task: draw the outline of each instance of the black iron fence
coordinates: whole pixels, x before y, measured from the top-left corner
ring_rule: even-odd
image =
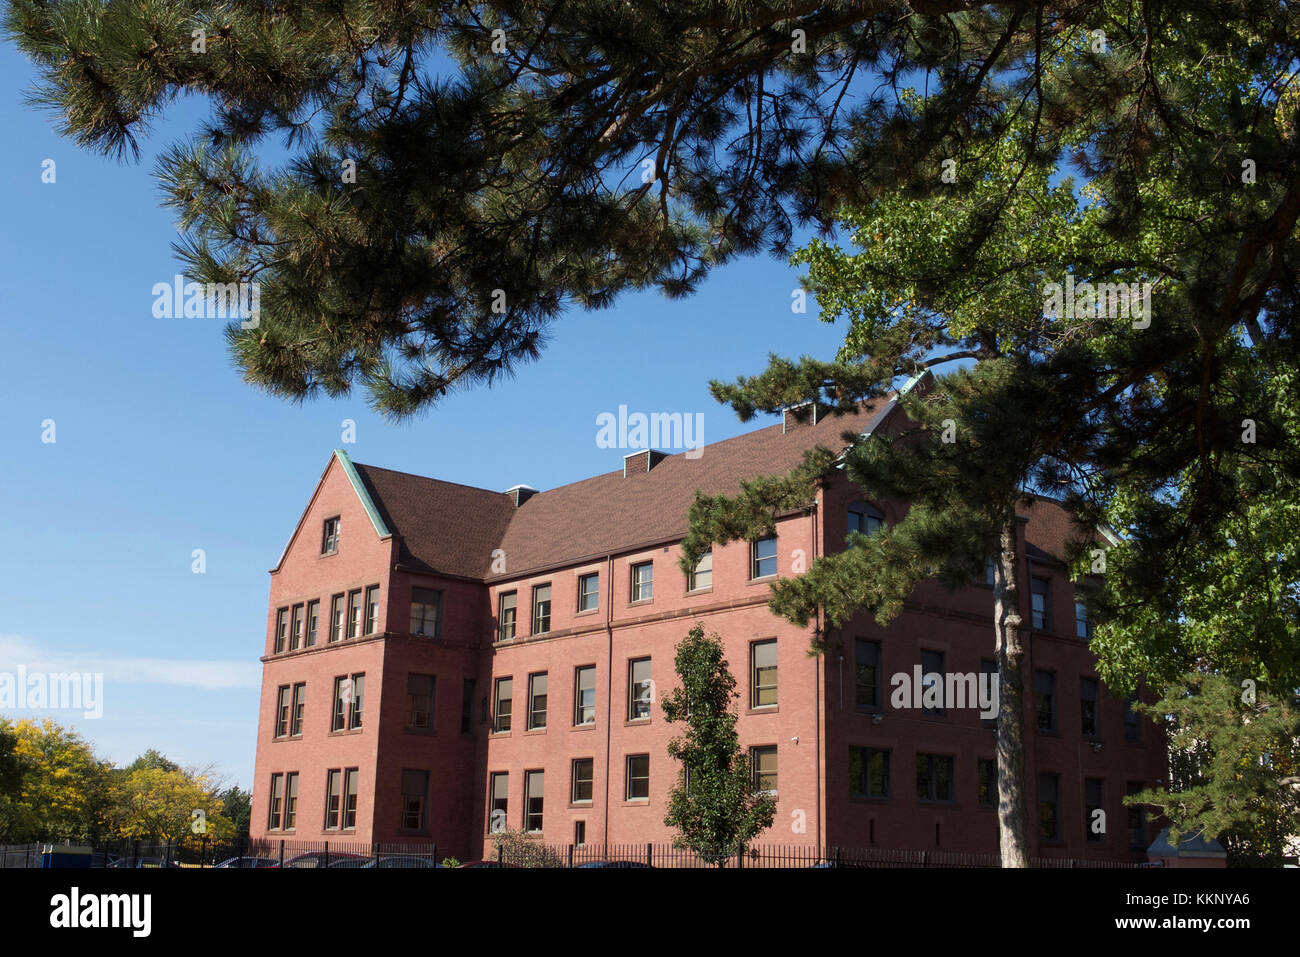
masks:
[[[77,846],[74,841],[55,846],[63,865],[102,868],[422,868],[468,866],[543,868],[1000,868],[999,855],[933,850],[827,847],[808,845],[758,845],[707,855],[669,844],[577,845],[545,845],[538,842],[516,842],[500,846],[484,860],[468,862],[441,855],[435,844],[372,844],[352,842],[303,842],[287,840],[239,840],[220,843],[199,837],[164,843],[125,840]],[[0,868],[41,868],[50,844],[0,845]],[[1030,859],[1031,868],[1133,868],[1159,866],[1141,863],[1057,857]]]

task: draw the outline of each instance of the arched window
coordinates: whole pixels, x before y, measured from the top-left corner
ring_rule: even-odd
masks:
[[[860,501],[852,503],[848,508],[847,515],[847,531],[851,533],[855,531],[868,535],[881,527],[884,522],[884,515],[879,509],[865,502]]]

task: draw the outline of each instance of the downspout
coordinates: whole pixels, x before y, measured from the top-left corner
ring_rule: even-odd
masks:
[[[603,843],[607,853],[609,843],[610,791],[610,757],[612,726],[612,675],[613,671],[612,650],[613,557],[611,552],[607,557],[606,577],[607,583],[606,618],[607,642],[607,689],[606,700],[607,704],[604,788]]]
[[[826,765],[822,751],[822,726],[825,714],[825,704],[820,683],[820,676],[825,656],[824,654],[814,659],[814,687],[817,703],[815,729],[815,759],[816,763],[815,790],[818,821],[817,829],[819,846],[826,846],[825,821],[822,792],[822,778]],[[815,500],[810,516],[813,562],[818,557],[818,508]],[[821,627],[821,606],[818,605],[816,613],[816,625],[819,631]]]

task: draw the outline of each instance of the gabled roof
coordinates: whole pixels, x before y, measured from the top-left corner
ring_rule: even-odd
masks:
[[[742,481],[765,475],[782,477],[800,464],[805,453],[821,445],[837,451],[848,447],[844,434],[871,435],[897,407],[896,396],[876,398],[853,413],[787,427],[778,424],[705,446],[698,458],[679,453],[656,460],[649,471],[628,475],[621,469],[528,496],[517,507],[511,495],[362,464],[353,465],[343,452],[335,453],[382,538],[394,533],[400,538],[399,564],[412,571],[489,581],[510,578],[551,568],[599,560],[607,555],[674,541],[687,535],[688,513],[697,490],[710,495],[736,495]],[[1034,552],[1062,557],[1066,542],[1083,534],[1063,508],[1051,500],[1031,498],[1022,503]],[[494,557],[504,551],[504,572]]]
[[[820,445],[836,449],[845,447],[844,431],[861,433],[878,424],[888,401],[880,398],[852,414],[825,417],[815,424],[800,424],[787,431],[779,424],[705,446],[697,459],[681,453],[664,457],[647,473],[625,476],[623,469],[531,495],[517,508],[509,495],[358,463],[356,470],[380,517],[401,539],[400,563],[413,570],[479,579],[513,577],[531,570],[600,558],[609,553],[685,537],[688,512],[697,488],[707,494],[736,494],[742,480],[764,475],[784,475],[801,463],[804,453]],[[493,551],[504,549],[505,574],[492,574]]]
[[[300,530],[304,521],[312,506],[330,468],[337,462],[352,486],[369,518],[376,533],[382,539],[391,538],[393,534],[380,515],[370,492],[362,483],[354,465],[344,450],[335,449],[322,473],[311,498],[303,511],[272,572],[277,571],[281,566]]]

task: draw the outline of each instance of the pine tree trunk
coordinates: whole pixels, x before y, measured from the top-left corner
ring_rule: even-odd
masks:
[[[996,646],[1000,696],[997,736],[998,793],[1000,850],[1002,867],[1028,867],[1027,826],[1024,783],[1022,644],[1019,598],[1016,511],[1013,502],[1001,533],[1000,552],[995,565],[994,601],[995,607]]]

